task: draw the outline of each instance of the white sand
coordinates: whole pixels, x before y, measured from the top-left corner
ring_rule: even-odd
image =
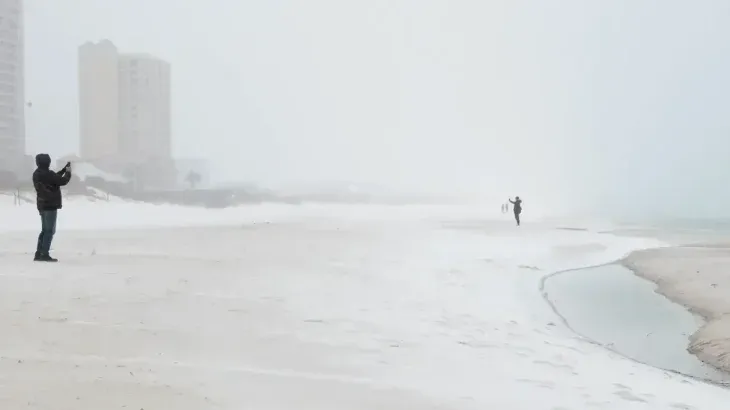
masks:
[[[719,244],[715,245],[675,247],[647,250],[635,252],[625,259],[624,264],[639,275],[657,283],[657,291],[671,299],[686,306],[694,312],[702,315],[708,323],[691,336],[689,350],[705,362],[726,371],[730,370],[730,245]]]

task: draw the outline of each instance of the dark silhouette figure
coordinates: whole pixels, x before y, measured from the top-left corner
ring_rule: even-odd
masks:
[[[57,259],[50,257],[50,249],[53,238],[55,234],[57,217],[57,211],[62,208],[62,196],[60,187],[68,184],[71,178],[71,166],[68,162],[63,169],[57,172],[50,170],[51,159],[48,154],[37,154],[36,161],[37,168],[33,174],[32,178],[37,197],[37,206],[41,219],[41,232],[39,235],[34,260],[42,262],[57,262]]]
[[[513,199],[509,199],[509,203],[513,204],[513,208],[514,216],[518,227],[519,225],[520,227],[520,215],[522,211],[522,201],[519,196],[516,196],[514,201],[511,200]]]

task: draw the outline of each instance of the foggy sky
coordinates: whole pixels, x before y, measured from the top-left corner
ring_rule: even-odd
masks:
[[[171,62],[173,77],[173,137],[176,156],[203,156],[214,161],[214,178],[220,181],[250,181],[265,184],[286,181],[348,180],[378,183],[402,189],[440,191],[480,191],[503,197],[516,195],[556,207],[650,214],[730,216],[730,196],[724,188],[730,169],[730,104],[729,1],[633,0],[597,1],[379,0],[235,1],[67,0],[62,1],[26,0],[27,99],[34,104],[27,112],[29,149],[60,155],[78,151],[77,47],[85,41],[109,38],[124,52],[150,52]]]

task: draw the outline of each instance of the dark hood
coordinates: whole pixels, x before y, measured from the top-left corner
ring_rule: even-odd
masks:
[[[37,167],[43,169],[49,169],[51,164],[51,159],[49,155],[47,154],[42,153],[37,155],[36,154],[35,160]]]

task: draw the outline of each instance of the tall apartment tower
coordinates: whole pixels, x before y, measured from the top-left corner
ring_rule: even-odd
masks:
[[[121,54],[119,61],[119,96],[120,154],[126,159],[133,161],[143,161],[151,159],[171,159],[171,88],[170,67],[169,63],[147,54]]]
[[[107,39],[97,43],[87,43],[79,47],[79,103],[81,138],[80,155],[85,160],[130,165],[139,164],[160,159],[171,160],[171,83],[169,63],[147,54],[129,54],[119,53],[116,47]]]
[[[24,87],[24,38],[23,7],[22,0],[0,0],[0,169],[22,173],[25,162],[25,109],[26,105]]]
[[[79,73],[79,110],[80,132],[80,156],[86,160],[97,161],[107,160],[118,155],[119,149],[119,57],[117,49],[109,40],[104,40],[98,43],[89,42],[79,47],[78,61]]]

